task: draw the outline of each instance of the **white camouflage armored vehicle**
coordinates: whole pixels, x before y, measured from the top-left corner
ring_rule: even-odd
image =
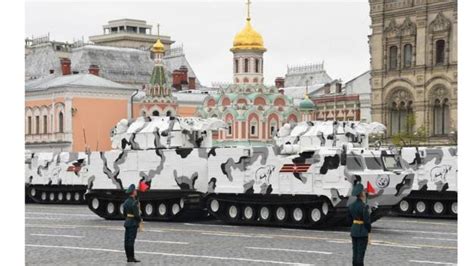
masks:
[[[371,130],[377,130],[379,125],[336,122],[303,122],[296,125],[286,125],[280,129],[275,139],[276,145],[268,147],[234,148],[215,149],[213,156],[209,157],[209,190],[205,199],[208,211],[220,220],[236,224],[255,224],[320,227],[335,224],[341,225],[346,223],[347,205],[356,198],[350,196],[353,185],[359,182],[369,188],[368,204],[373,208],[372,217],[375,221],[385,214],[404,197],[409,194],[414,176],[413,171],[403,167],[398,157],[387,150],[372,151],[368,149],[367,137]]]
[[[415,180],[413,186],[412,192],[398,204],[394,210],[399,214],[406,216],[425,217],[434,217],[457,218],[457,153],[457,146],[445,146],[443,147],[405,147],[401,149],[401,155],[407,167],[412,168],[415,172]]]
[[[82,152],[77,153],[73,152],[47,152],[33,153],[26,150],[25,157],[25,190],[26,202],[45,203],[78,204],[85,203],[84,195],[87,189],[88,173],[87,165],[89,164],[90,158],[88,153]]]

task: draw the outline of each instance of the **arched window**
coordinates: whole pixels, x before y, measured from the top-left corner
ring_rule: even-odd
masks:
[[[397,68],[398,63],[397,60],[398,48],[395,46],[391,46],[389,50],[389,69],[392,70],[398,69]]]
[[[249,61],[246,57],[246,59],[244,59],[244,72],[247,73],[249,72]]]
[[[256,135],[256,126],[257,125],[253,124],[251,126],[251,134],[252,136]]]
[[[60,112],[58,117],[59,131],[60,133],[64,133],[64,119],[63,114],[64,113]]]
[[[411,125],[410,120],[413,119],[413,111],[411,106],[411,102],[406,103],[402,101],[398,104],[393,101],[392,106],[390,113],[391,126],[390,131],[393,136],[395,134],[411,132]]]
[[[235,68],[234,72],[237,73],[239,73],[239,60],[237,59],[235,59]]]
[[[43,118],[43,132],[44,134],[48,133],[48,128],[47,119],[47,115],[44,115]]]
[[[154,110],[152,113],[153,116],[159,116],[160,115],[159,112],[160,111]]]
[[[259,73],[259,59],[255,59],[255,73]]]
[[[406,44],[404,47],[404,67],[407,68],[411,67],[412,63],[412,45],[410,44]]]
[[[166,113],[166,116],[170,117],[172,113],[171,112],[169,109]]]
[[[232,133],[232,124],[230,123],[229,122],[228,127],[227,135],[230,135],[231,137]]]
[[[435,44],[436,60],[436,65],[440,64],[444,64],[445,52],[445,41],[443,40],[437,40]]]
[[[35,132],[36,134],[40,134],[40,116],[36,116],[35,119]]]
[[[28,116],[28,125],[27,123],[28,131],[27,129],[28,135],[30,135],[32,134],[32,117],[30,116]]]
[[[439,99],[436,99],[433,108],[433,131],[434,135],[443,135],[448,134],[449,126],[449,110],[448,99],[444,99],[442,103]]]

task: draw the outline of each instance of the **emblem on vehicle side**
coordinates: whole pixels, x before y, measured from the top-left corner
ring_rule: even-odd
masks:
[[[387,188],[390,183],[390,179],[389,175],[378,175],[376,179],[376,183],[377,187],[382,188]]]

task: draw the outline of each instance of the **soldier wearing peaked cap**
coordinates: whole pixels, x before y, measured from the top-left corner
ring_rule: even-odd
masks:
[[[137,199],[137,192],[134,184],[131,184],[125,192],[129,195],[129,196],[123,205],[123,211],[125,216],[125,221],[124,225],[125,229],[125,234],[124,245],[127,258],[127,262],[141,262],[135,258],[134,253],[134,245],[139,225],[142,221],[140,214],[139,207],[139,203]]]
[[[349,205],[349,218],[352,224],[351,228],[351,232],[353,253],[353,261],[352,259],[353,266],[364,266],[364,258],[368,243],[369,239],[369,234],[371,230],[371,224],[369,210],[369,206],[365,203],[366,199],[366,194],[362,184],[358,183],[353,188],[352,192],[352,196],[356,196],[357,198],[354,202]]]

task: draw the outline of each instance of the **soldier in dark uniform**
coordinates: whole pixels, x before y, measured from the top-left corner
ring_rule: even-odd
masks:
[[[124,216],[126,216],[124,225],[125,229],[125,234],[124,245],[127,258],[127,262],[141,262],[135,258],[134,253],[134,245],[139,225],[142,221],[139,210],[139,203],[136,198],[137,192],[134,185],[132,183],[126,191],[129,196],[123,205]]]
[[[349,218],[352,224],[351,228],[351,232],[353,252],[353,266],[364,266],[364,257],[368,242],[368,236],[371,230],[371,224],[369,210],[369,206],[365,204],[366,196],[364,189],[362,184],[358,183],[354,187],[352,191],[352,196],[357,196],[357,200],[349,205]]]

